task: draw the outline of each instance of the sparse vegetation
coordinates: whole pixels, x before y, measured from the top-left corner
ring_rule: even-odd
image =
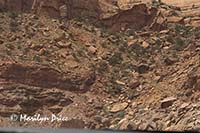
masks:
[[[120,52],[116,52],[110,57],[109,62],[109,64],[113,66],[114,66],[121,63],[123,59],[122,57],[122,53]]]
[[[122,90],[122,87],[120,85],[113,83],[114,84],[108,83],[106,87],[106,92],[112,95],[120,94]]]
[[[18,29],[19,23],[18,25],[17,18],[19,14],[15,12],[12,12],[8,14],[10,17],[11,18],[9,26],[10,26],[10,30],[13,32],[16,32]]]
[[[34,55],[33,58],[34,61],[38,62],[42,62],[42,60],[40,56],[38,55]]]
[[[194,125],[198,127],[198,123],[195,117],[200,115],[197,109],[199,87],[197,83],[199,79],[200,46],[199,44],[200,36],[199,19],[197,15],[188,17],[183,14],[187,10],[185,7],[183,12],[174,6],[169,6],[161,1],[155,0],[145,6],[144,4],[131,5],[129,10],[118,2],[112,0],[107,3],[100,3],[96,5],[86,6],[91,0],[87,0],[85,6],[76,11],[77,6],[72,6],[74,10],[69,12],[69,18],[66,25],[58,20],[41,15],[26,13],[4,12],[0,14],[0,75],[2,84],[0,83],[1,98],[2,109],[0,109],[2,121],[4,125],[4,115],[10,113],[3,110],[12,108],[11,113],[19,111],[33,114],[37,112],[48,111],[48,113],[60,114],[67,111],[69,116],[76,114],[77,118],[75,122],[71,120],[67,122],[71,126],[71,121],[76,126],[81,125],[81,128],[90,128],[101,129],[105,128],[128,129],[133,130],[137,128],[141,130],[174,130],[173,127],[177,128],[188,129],[181,126],[190,126],[189,129]],[[48,15],[48,11],[52,11],[52,15],[57,15],[59,11],[56,7],[48,7],[50,3],[44,10],[48,9],[45,15]],[[162,106],[166,99],[171,103],[165,107]],[[160,118],[160,116],[171,116],[179,121],[175,121],[170,117]],[[55,125],[62,127],[65,123],[59,122]],[[52,124],[44,123],[45,126],[54,127]],[[13,87],[7,86],[7,83],[17,85]],[[23,84],[24,87],[17,87],[18,84]],[[191,83],[189,74],[193,76]],[[79,1],[71,3],[79,4]],[[24,126],[28,126],[22,123],[18,123]],[[184,110],[192,109],[189,111],[184,112]],[[187,87],[183,86],[189,82]],[[176,22],[183,19],[183,22]],[[84,10],[79,14],[79,10]],[[88,13],[88,16],[82,16]],[[75,108],[76,112],[72,112]]]
[[[200,31],[199,31],[195,33],[195,39],[200,39]]]
[[[98,64],[97,68],[96,68],[99,73],[105,73],[107,71],[108,67],[108,65],[106,61],[102,61]]]
[[[127,91],[128,93],[128,98],[132,100],[134,97],[135,99],[136,94],[135,90],[131,90]]]
[[[16,47],[12,44],[10,43],[6,43],[8,44],[5,44],[5,46],[7,49],[14,50],[15,48]]]
[[[30,49],[26,47],[22,50],[23,54],[23,55],[27,55],[30,50]]]
[[[17,12],[8,12],[8,16],[12,19],[16,19],[19,15],[19,13]]]
[[[184,41],[181,37],[176,37],[175,40],[174,49],[177,50],[182,50],[185,46],[186,43]]]
[[[12,54],[11,49],[6,48],[5,51],[8,56],[11,56]]]
[[[74,59],[78,62],[80,62],[80,60],[76,53],[74,52],[72,52],[72,55]]]

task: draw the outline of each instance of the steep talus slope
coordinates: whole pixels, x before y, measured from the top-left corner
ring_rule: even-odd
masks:
[[[106,129],[137,130],[199,130],[200,124],[199,86],[200,78],[199,71],[200,31],[198,23],[199,15],[188,16],[185,12],[190,12],[190,8],[184,6],[177,7],[179,1],[166,0],[167,4],[155,2],[151,4],[143,4],[139,1],[126,0],[128,1],[114,0],[92,1],[93,3],[89,5],[90,0],[75,0],[71,3],[74,8],[71,11],[72,15],[77,14],[68,21],[68,25],[60,23],[58,19],[52,19],[59,14],[57,7],[51,7],[59,4],[59,0],[52,0],[48,5],[44,4],[38,9],[36,14],[9,12],[0,12],[0,93],[0,126],[5,127],[11,126],[34,127],[73,128]],[[13,114],[19,115],[25,113],[29,115],[41,114],[42,116],[61,115],[67,117],[67,121],[51,122],[11,121],[9,117]],[[93,22],[103,22],[95,25],[86,19],[96,20]],[[43,17],[50,14],[54,15],[50,17]],[[198,8],[190,7],[198,12]],[[58,3],[53,5],[51,2]],[[3,0],[0,0],[2,6]],[[184,2],[180,4],[188,4]]]

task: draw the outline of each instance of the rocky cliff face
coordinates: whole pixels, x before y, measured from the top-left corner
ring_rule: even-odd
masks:
[[[149,8],[144,4],[140,4],[132,7],[131,9],[125,10],[113,16],[103,20],[102,22],[113,31],[117,31],[124,30],[128,29],[139,30],[147,26],[149,26],[154,23],[155,18],[156,19],[158,11],[156,8]]]
[[[59,18],[59,8],[62,4],[63,3],[61,0],[34,0],[36,1],[32,0],[0,0],[0,5],[1,9],[5,10],[22,12],[27,11],[31,11],[33,4],[35,3],[35,7],[33,7],[37,14],[51,16],[49,17]],[[70,16],[82,16],[97,17],[100,10],[99,4],[98,0],[77,0],[69,1],[67,0],[63,2],[69,7],[68,8],[68,12],[70,13]]]
[[[0,0],[0,9],[3,10],[18,11],[24,11],[22,12],[26,11],[30,11],[31,9],[31,5],[32,7],[33,0]]]
[[[83,19],[89,18],[90,22],[101,23],[108,28],[109,28],[113,31],[118,31],[122,29],[131,29],[136,30],[152,25],[156,17],[158,10],[154,8],[150,8],[148,7],[144,4],[137,4],[141,2],[135,1],[123,1],[125,2],[114,0],[74,0],[72,1],[65,1],[66,4],[68,8],[67,11],[68,17],[69,19],[74,18],[85,18]],[[6,9],[8,10],[24,12],[25,11],[31,11],[32,8],[35,8],[35,13],[42,15],[49,16],[54,18],[58,18],[60,17],[59,8],[62,4],[61,0],[44,0],[36,1],[36,6],[32,7],[33,3],[33,0],[10,0],[6,1],[4,0],[0,0],[0,4],[2,8],[2,9]],[[161,28],[156,28],[159,29]]]
[[[135,5],[143,3],[147,4],[152,2],[152,0],[64,0],[64,2],[69,7],[68,12],[71,14],[71,18],[73,16],[75,17],[80,16],[84,17],[88,16],[94,18],[108,18],[119,13],[120,9],[122,11],[130,9]],[[36,13],[55,17],[59,17],[59,7],[63,1],[63,0],[35,0],[38,6],[36,6],[38,12]],[[22,11],[30,11],[33,4],[34,0],[0,0],[0,8],[1,10]],[[179,2],[171,0],[163,0],[161,1],[170,5],[175,6],[178,4],[183,10],[187,8],[191,8],[193,6],[195,7],[189,11],[187,10],[188,14],[191,14],[191,12],[199,12],[198,10],[200,6],[199,7],[200,3],[199,0],[193,0],[189,1],[187,0],[183,0]]]

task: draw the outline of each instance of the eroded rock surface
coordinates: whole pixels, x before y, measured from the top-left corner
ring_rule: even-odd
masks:
[[[139,29],[147,27],[154,24],[158,14],[158,10],[155,8],[149,8],[146,4],[136,3],[138,2],[129,3],[130,8],[120,7],[120,5],[123,5],[123,2],[112,1],[104,0],[101,1],[97,0],[75,0],[71,1],[64,1],[67,6],[66,14],[68,19],[77,18],[88,19],[92,22],[96,24],[97,23],[102,23],[108,28],[112,31],[117,31],[130,29],[135,30],[139,30]],[[55,18],[60,18],[60,12],[59,8],[63,3],[59,0],[45,0],[37,1],[33,2],[33,0],[25,1],[20,0],[19,2],[13,1],[9,1],[3,2],[3,0],[2,1],[0,5],[4,7],[5,9],[10,10],[23,12],[24,11],[29,11],[34,10],[36,14],[48,16]],[[160,28],[153,28],[153,30],[162,30],[161,26]],[[161,25],[163,24],[162,22]]]
[[[49,67],[41,66],[26,66],[19,64],[4,64],[0,66],[1,67],[0,78],[4,79],[4,80],[13,82],[20,83],[33,86],[51,88],[55,87],[60,88],[65,90],[76,91],[85,91],[90,88],[89,87],[95,80],[95,74],[94,74],[90,77],[84,77],[83,75],[79,75],[72,73],[66,73],[64,74],[56,70]]]
[[[186,1],[162,0],[162,2],[147,0],[77,0],[69,1],[68,5],[68,23],[66,25],[58,21],[60,18],[59,7],[61,4],[61,0],[38,0],[34,7],[30,3],[34,1],[12,0],[0,0],[0,9],[5,11],[7,7],[7,12],[0,12],[0,126],[4,127],[19,126],[25,127],[82,128],[97,129],[148,130],[199,130],[200,124],[200,110],[199,100],[200,95],[199,54],[200,48],[199,9],[198,0]],[[22,114],[30,115],[41,114],[41,116],[61,115],[70,118],[65,122],[46,122],[42,123],[38,122],[11,122],[10,117],[14,114]],[[33,13],[26,13],[31,11],[32,7]],[[24,3],[29,2],[27,6]],[[16,13],[12,11],[21,11]]]

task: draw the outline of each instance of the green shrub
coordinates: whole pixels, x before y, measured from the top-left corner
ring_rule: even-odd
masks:
[[[42,60],[40,56],[38,55],[34,55],[33,60],[37,62],[42,62]]]
[[[23,52],[24,55],[28,54],[29,50],[30,52],[29,48],[25,47],[27,48],[24,48],[22,52]]]
[[[78,62],[80,62],[80,60],[78,56],[75,52],[72,52],[72,55],[74,59]]]
[[[200,39],[200,32],[196,32],[198,33],[195,33],[195,39]]]
[[[121,93],[122,89],[122,87],[120,85],[116,84],[112,83],[114,84],[110,83],[109,83],[106,88],[106,92],[112,95],[119,94]]]
[[[176,50],[181,50],[185,47],[185,43],[183,39],[179,37],[177,37],[176,39],[175,37],[174,48]]]
[[[136,94],[135,90],[129,90],[128,93],[128,99],[132,100],[135,96]]]
[[[11,50],[6,48],[5,51],[7,55],[11,56],[12,54]]]
[[[166,35],[166,40],[171,43],[173,44],[174,42],[174,37],[172,35],[168,35],[167,37]]]
[[[107,71],[108,67],[108,65],[106,61],[101,61],[98,65],[97,71],[100,73],[103,73]]]
[[[12,32],[16,32],[18,29],[19,24],[15,21],[11,21],[9,25],[10,25],[10,29]]]
[[[19,15],[19,13],[15,12],[9,12],[8,16],[13,19],[16,19]]]
[[[5,47],[8,49],[13,50],[15,49],[14,45],[13,45],[9,43],[8,43],[6,45],[5,43]]]
[[[118,52],[115,52],[114,55],[111,56],[109,60],[109,64],[113,66],[117,64],[120,64],[122,62],[123,58],[122,57],[122,53]]]

